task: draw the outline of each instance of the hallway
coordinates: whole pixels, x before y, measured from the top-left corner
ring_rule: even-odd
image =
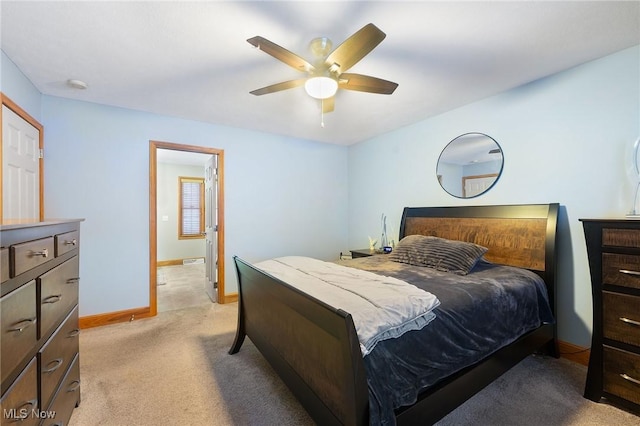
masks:
[[[163,312],[195,306],[204,305],[212,303],[205,291],[205,263],[196,264],[165,266],[157,268],[157,308],[158,312]]]

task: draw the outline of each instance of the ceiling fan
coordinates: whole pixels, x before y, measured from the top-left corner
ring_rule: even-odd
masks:
[[[282,47],[260,36],[256,36],[247,40],[250,44],[299,71],[308,75],[303,78],[281,82],[251,91],[250,93],[257,96],[272,93],[297,87],[304,85],[308,94],[313,97],[322,101],[322,112],[330,112],[334,110],[334,96],[338,89],[343,89],[381,94],[392,94],[398,85],[397,83],[365,75],[345,72],[375,48],[386,37],[385,33],[371,23],[366,25],[347,39],[332,52],[332,41],[325,37],[315,38],[310,43],[310,48],[315,57],[313,64]]]

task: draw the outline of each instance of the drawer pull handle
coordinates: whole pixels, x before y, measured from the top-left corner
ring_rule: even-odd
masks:
[[[80,380],[73,380],[75,381],[71,382],[69,387],[67,390],[67,392],[74,392],[79,389],[80,385]]]
[[[71,277],[73,278],[68,278],[66,281],[67,284],[71,284],[78,283],[80,279],[79,277]]]
[[[62,295],[61,294],[59,295],[53,295],[46,298],[41,302],[44,304],[50,304],[55,303],[61,300],[62,299]]]
[[[28,319],[22,320],[13,324],[14,329],[13,327],[7,331],[14,332],[21,332],[30,326],[36,323],[36,318],[31,318],[33,319]]]
[[[77,245],[77,241],[78,240],[74,239],[70,241],[68,241],[68,240],[63,243],[66,245],[73,245],[73,246]]]
[[[620,374],[621,377],[626,380],[638,385],[640,385],[640,380],[635,379],[631,377],[626,374],[622,373],[624,374]]]
[[[635,271],[623,269],[620,269],[619,272],[627,275],[638,276],[640,276],[640,272],[639,271]]]
[[[76,328],[77,329],[74,329],[69,332],[67,337],[69,338],[73,338],[78,336],[80,333],[80,329]]]
[[[15,412],[11,412],[11,410],[6,410],[6,412],[11,414],[7,417],[11,423],[16,422],[20,422],[24,421],[31,412],[36,406],[37,400],[30,400],[23,403],[15,409]]]
[[[618,319],[628,324],[639,326],[640,326],[640,321],[636,321],[628,318],[622,317],[621,317]]]
[[[19,411],[22,409],[28,409],[28,407],[32,407],[36,405],[36,400],[30,400],[25,402],[20,406],[18,407],[17,411]]]
[[[58,369],[62,364],[63,362],[63,358],[57,358],[48,363],[47,366],[54,364],[53,366],[47,369],[43,370],[42,369],[42,373],[51,373]]]
[[[46,248],[41,251],[32,251],[31,254],[32,257],[38,256],[42,256],[43,258],[47,258],[48,256],[48,248],[47,250]]]

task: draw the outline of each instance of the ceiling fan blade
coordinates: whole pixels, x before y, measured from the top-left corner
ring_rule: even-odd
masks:
[[[303,79],[292,80],[279,83],[271,85],[258,89],[251,91],[250,93],[257,96],[272,93],[289,89],[301,86],[305,83],[307,79],[303,77]]]
[[[299,56],[280,46],[260,36],[256,36],[246,40],[249,43],[284,63],[302,72],[311,72],[315,70],[315,67],[307,61]]]
[[[353,66],[377,46],[387,35],[371,23],[366,25],[346,40],[339,46],[326,58],[325,63],[328,68],[335,64],[339,67],[339,72],[344,72]]]
[[[334,111],[335,101],[335,96],[328,98],[322,100],[322,109],[323,113],[328,113]]]
[[[351,73],[342,73],[339,77],[339,88],[343,89],[366,92],[381,94],[392,94],[399,84],[393,82],[369,76]]]

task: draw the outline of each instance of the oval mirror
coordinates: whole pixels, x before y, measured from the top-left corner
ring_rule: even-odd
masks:
[[[437,178],[443,189],[451,195],[460,198],[471,198],[479,196],[489,190],[498,180],[503,168],[503,154],[500,145],[492,138],[486,134],[471,132],[459,136],[449,142],[440,155],[437,163]]]

